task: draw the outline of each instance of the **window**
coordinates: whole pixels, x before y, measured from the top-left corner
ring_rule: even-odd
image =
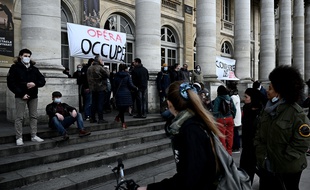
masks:
[[[230,1],[228,0],[222,0],[222,19],[227,21],[231,21],[230,14]]]
[[[161,40],[162,44],[161,49],[161,64],[166,63],[170,66],[175,65],[173,64],[177,63],[177,47],[176,38],[174,32],[167,27],[163,27],[161,30]]]
[[[62,3],[61,12],[61,61],[62,65],[66,68],[71,68],[69,67],[70,63],[70,60],[69,47],[67,33],[67,25],[66,27],[67,22],[73,23],[73,19],[71,15],[67,10],[69,10],[66,5]]]
[[[228,57],[232,57],[231,44],[229,42],[225,41],[222,45],[221,48],[221,52],[224,56]]]
[[[133,60],[134,50],[134,39],[133,24],[130,23],[126,18],[121,15],[115,14],[113,14],[109,16],[109,17],[106,21],[104,27],[104,29],[109,30],[111,30],[119,32],[126,33],[126,42],[127,40],[126,46],[126,50],[125,59],[126,63],[130,65]],[[111,67],[114,68],[114,66]]]

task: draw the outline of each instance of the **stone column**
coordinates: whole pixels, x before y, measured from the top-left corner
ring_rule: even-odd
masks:
[[[270,72],[275,68],[275,53],[275,24],[274,5],[274,1],[266,0],[261,0],[261,22],[260,43],[260,50],[259,71],[259,80],[264,81],[268,81],[268,77]]]
[[[250,71],[251,69],[250,65],[251,61],[250,57],[251,49],[251,39],[250,35],[251,33],[250,28],[251,26],[250,21],[251,1],[237,0],[235,0],[235,12],[234,41],[234,57],[236,60],[236,76],[240,79],[250,79],[251,77]]]
[[[305,57],[304,59],[305,53],[305,44],[304,40],[305,28],[304,9],[304,2],[302,1],[294,0],[293,21],[293,64],[301,73],[304,78],[304,65]]]
[[[44,3],[40,3],[36,0],[22,0],[21,3],[21,18],[22,48],[28,48],[32,51],[33,55],[33,59],[37,62],[37,67],[40,67],[41,72],[48,73],[58,73],[62,75],[63,66],[61,64],[61,8],[60,1],[50,0],[45,0]]]
[[[309,80],[310,78],[310,0],[306,0],[305,7],[305,81]]]
[[[292,11],[291,6],[291,0],[281,0],[280,3],[280,29],[279,48],[279,52],[278,56],[279,61],[279,65],[291,65],[292,51],[292,44],[291,40],[292,36],[292,29],[291,24],[292,26],[291,15]]]
[[[188,64],[188,68],[189,70],[193,70],[194,69],[194,65],[193,48],[194,40],[193,35],[195,31],[195,28],[193,28],[193,24],[194,18],[193,20],[194,5],[194,1],[190,0],[185,0],[184,3],[185,8],[184,15],[184,20],[185,18],[184,25],[184,35],[183,35],[185,40],[184,41],[184,50],[185,48],[184,57],[184,63],[186,63]]]
[[[139,57],[141,60],[143,65],[148,69],[150,76],[148,87],[147,104],[147,110],[150,112],[157,112],[159,109],[159,103],[158,96],[154,96],[154,94],[157,94],[156,84],[155,80],[157,72],[160,71],[161,65],[161,56],[160,52],[161,48],[161,0],[141,0],[139,1],[135,1],[136,29],[136,41],[135,45],[136,51],[136,57]]]

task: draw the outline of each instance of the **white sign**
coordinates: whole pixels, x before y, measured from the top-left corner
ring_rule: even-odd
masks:
[[[68,35],[70,54],[70,56],[82,58],[86,59],[93,58],[97,55],[101,55],[104,61],[115,62],[125,62],[126,44],[126,34],[118,32],[97,28],[82,25],[67,23]]]
[[[222,80],[239,80],[235,75],[235,62],[237,62],[233,59],[226,58],[218,56],[216,56],[216,73],[218,77],[217,79]]]

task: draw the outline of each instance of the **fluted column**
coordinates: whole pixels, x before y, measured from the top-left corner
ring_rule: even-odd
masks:
[[[250,27],[251,26],[250,21],[251,1],[245,0],[247,1],[241,0],[235,0],[235,24],[234,29],[235,27],[234,34],[235,39],[234,42],[235,51],[234,53],[234,57],[236,60],[236,76],[241,79],[250,79],[251,75],[250,74],[251,69],[250,66],[250,62],[251,62],[250,58],[251,48],[250,50],[251,43],[250,39],[251,41],[250,34],[251,34]]]
[[[196,40],[197,44],[196,48],[197,54],[197,62],[201,67],[203,75],[204,73],[204,78],[217,78],[216,71],[215,63],[216,59],[216,0],[197,0],[197,25],[196,29],[197,33],[197,38]]]
[[[275,26],[274,5],[274,1],[266,0],[261,0],[261,23],[260,44],[260,52],[259,79],[262,81],[267,81],[268,79],[269,74],[275,67]]]
[[[292,51],[292,33],[291,24],[292,26],[291,15],[292,11],[291,6],[291,0],[281,0],[280,3],[280,31],[279,48],[279,52],[278,56],[280,66],[281,65],[291,65]]]
[[[301,0],[300,1],[296,0],[294,1],[293,20],[293,66],[297,68],[301,73],[304,78],[304,61],[305,61],[304,57],[305,49],[304,51],[305,45],[304,39],[305,29],[304,10],[304,2]]]
[[[310,0],[306,0],[305,7],[305,79],[306,81],[310,79]]]
[[[136,9],[135,8],[136,20],[136,41],[135,45],[136,49],[136,56],[140,58],[144,66],[150,71],[160,70],[161,64],[161,53],[160,55],[161,41],[160,37],[161,33],[161,0],[140,0],[135,3]]]
[[[41,3],[36,0],[22,0],[21,3],[21,20],[22,48],[27,48],[31,50],[34,56],[32,56],[37,63],[37,67],[39,67],[43,73],[61,73],[63,69],[61,62],[61,8],[60,1],[50,0],[45,0],[43,4],[41,1]]]

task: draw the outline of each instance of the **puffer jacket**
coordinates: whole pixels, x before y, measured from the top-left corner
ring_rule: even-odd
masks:
[[[116,100],[116,104],[118,107],[121,106],[129,106],[133,105],[132,97],[131,95],[131,91],[129,90],[137,91],[137,87],[133,85],[132,79],[131,78],[128,72],[124,71],[119,71],[121,72],[116,73],[113,81],[114,83],[114,90],[113,94],[115,95]]]
[[[24,95],[27,94],[30,96],[30,99],[34,99],[38,97],[38,88],[42,87],[46,84],[45,77],[40,73],[39,69],[34,66],[35,62],[30,61],[30,67],[26,68],[24,64],[20,62],[17,62],[13,64],[9,70],[7,77],[7,85],[10,90],[15,94],[15,98],[23,98]],[[31,82],[35,83],[35,87],[28,89],[27,87],[27,83],[28,83]]]

